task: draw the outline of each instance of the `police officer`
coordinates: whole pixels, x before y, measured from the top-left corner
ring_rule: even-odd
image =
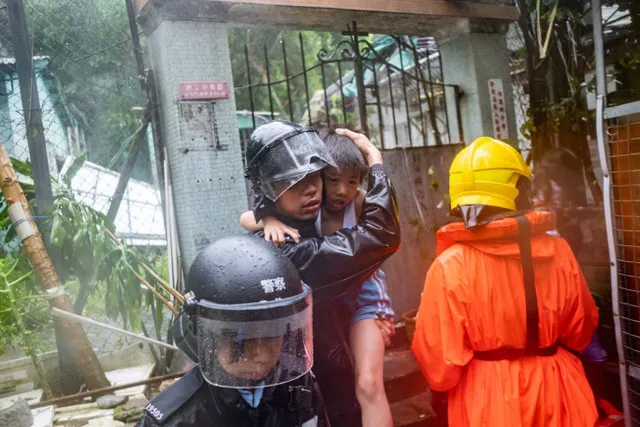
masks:
[[[282,249],[297,268],[301,278],[314,292],[314,345],[316,357],[314,371],[325,399],[328,415],[333,427],[355,427],[361,425],[361,417],[356,399],[354,368],[347,343],[350,318],[345,306],[338,298],[355,286],[361,285],[390,256],[398,249],[400,242],[400,229],[394,192],[384,169],[380,152],[364,135],[340,129],[336,132],[351,138],[361,151],[370,168],[368,189],[357,228],[340,230],[334,234],[321,237],[316,234],[315,223],[322,199],[322,170],[335,163],[315,130],[285,121],[274,121],[257,128],[252,135],[246,150],[247,177],[251,180],[255,194],[254,216],[256,220],[271,216],[298,230],[303,239],[297,244],[289,239]]]
[[[139,427],[161,426],[166,427],[199,426],[234,427],[327,427],[323,400],[318,386],[310,370],[313,363],[311,291],[301,280],[293,264],[278,250],[269,243],[255,236],[244,235],[220,239],[203,250],[194,261],[187,278],[184,311],[175,328],[178,345],[200,364],[149,403]]]

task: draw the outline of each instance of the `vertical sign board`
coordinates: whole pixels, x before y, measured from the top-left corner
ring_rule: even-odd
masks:
[[[505,106],[503,84],[502,79],[489,79],[488,84],[491,103],[492,119],[494,134],[494,138],[500,140],[507,139],[509,135],[507,117]]]

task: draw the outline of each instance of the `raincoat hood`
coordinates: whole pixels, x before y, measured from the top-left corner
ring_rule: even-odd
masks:
[[[514,257],[519,258],[520,254],[518,242],[518,226],[515,218],[505,218],[493,221],[482,226],[467,229],[463,222],[452,223],[444,226],[437,233],[437,254],[439,255],[452,246],[458,243],[464,243],[490,255]],[[548,212],[531,212],[524,214],[529,218],[532,228],[532,255],[534,259],[542,259],[554,257],[555,249],[552,238],[545,233],[554,229],[556,225],[555,216]]]

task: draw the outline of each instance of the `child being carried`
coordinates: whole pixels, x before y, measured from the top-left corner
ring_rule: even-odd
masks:
[[[350,346],[355,362],[356,390],[357,398],[362,410],[362,423],[364,427],[393,426],[388,400],[384,390],[383,373],[384,351],[394,333],[394,315],[387,290],[385,274],[379,269],[359,288],[355,288],[343,297],[342,301],[348,308],[351,315]],[[348,137],[329,132],[324,141],[338,168],[328,167],[324,172],[324,202],[315,223],[316,231],[319,236],[331,234],[340,229],[354,227],[358,222],[366,192],[359,188],[368,172],[367,163],[354,143]],[[287,235],[298,242],[300,237],[297,231],[272,217],[267,217],[257,223],[252,210],[242,214],[241,225],[246,229],[253,232],[264,230],[265,238],[277,245],[283,244]]]

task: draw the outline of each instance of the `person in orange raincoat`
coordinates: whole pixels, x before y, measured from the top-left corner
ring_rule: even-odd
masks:
[[[553,213],[533,212],[531,202],[531,171],[520,154],[508,144],[488,138],[480,138],[457,154],[450,169],[450,194],[452,211],[464,221],[446,225],[437,232],[437,258],[427,273],[412,346],[416,359],[433,390],[449,392],[448,414],[450,426],[523,427],[593,427],[597,419],[596,404],[581,363],[571,351],[580,352],[588,345],[598,321],[598,313],[580,268],[569,246],[562,238],[545,234],[556,226]]]

